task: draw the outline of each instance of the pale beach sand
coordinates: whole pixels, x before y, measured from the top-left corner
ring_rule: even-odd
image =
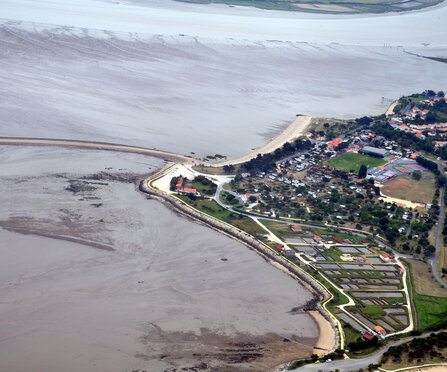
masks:
[[[306,127],[310,124],[311,118],[312,117],[308,116],[300,115],[279,135],[274,139],[265,145],[258,149],[253,151],[250,153],[237,159],[220,162],[213,164],[213,166],[221,166],[233,164],[238,164],[246,162],[254,158],[259,154],[264,154],[272,152],[286,143],[300,136],[304,135]]]

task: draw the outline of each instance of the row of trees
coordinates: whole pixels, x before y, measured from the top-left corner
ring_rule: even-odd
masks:
[[[421,338],[415,338],[410,342],[398,346],[390,347],[384,354],[381,362],[384,363],[391,357],[393,361],[402,362],[402,356],[406,354],[407,358],[410,363],[415,359],[419,360],[429,355],[432,356],[439,356],[440,354],[438,350],[443,349],[447,347],[447,332],[441,332],[437,334],[432,333],[429,337]]]
[[[259,171],[265,172],[274,169],[276,166],[275,162],[299,152],[308,150],[312,148],[312,143],[308,139],[304,139],[298,138],[292,143],[286,142],[281,148],[277,148],[273,153],[264,154],[262,155],[260,154],[255,158],[241,165],[242,170],[253,174]]]

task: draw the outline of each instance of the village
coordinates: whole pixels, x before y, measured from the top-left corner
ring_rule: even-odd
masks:
[[[206,174],[200,172],[200,167],[177,165],[153,185],[177,197],[187,204],[250,234],[282,258],[299,267],[328,288],[335,294],[329,308],[342,326],[352,356],[377,347],[377,342],[409,332],[416,327],[419,315],[413,314],[411,284],[416,279],[409,277],[407,258],[411,257],[411,266],[432,256],[435,250],[433,236],[438,221],[442,186],[439,179],[438,165],[416,149],[385,133],[381,134],[381,126],[386,125],[394,131],[401,131],[388,123],[398,118],[394,115],[390,118],[364,121],[333,138],[324,138],[321,133],[297,140],[275,152],[275,156],[259,156],[248,164],[243,164],[234,169],[236,174]]]

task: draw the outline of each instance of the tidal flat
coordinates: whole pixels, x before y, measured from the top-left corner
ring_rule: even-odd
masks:
[[[293,279],[244,246],[201,225],[176,214],[161,204],[138,193],[132,180],[136,176],[149,173],[162,165],[160,160],[131,154],[38,147],[5,147],[0,148],[0,195],[1,275],[0,332],[2,336],[0,352],[0,370],[45,371],[51,370],[84,371],[162,370],[170,368],[202,366],[214,370],[255,370],[272,368],[280,363],[312,352],[319,330],[306,312],[293,315],[288,311],[311,300],[312,295]],[[80,188],[72,189],[73,181],[79,181]]]

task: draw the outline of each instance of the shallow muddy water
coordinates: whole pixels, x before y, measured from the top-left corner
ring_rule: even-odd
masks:
[[[269,369],[283,358],[311,353],[319,331],[310,316],[304,313],[293,315],[288,312],[312,299],[310,293],[288,276],[267,263],[258,255],[230,239],[174,213],[158,202],[149,200],[137,192],[133,183],[116,181],[120,175],[127,179],[160,166],[162,162],[147,157],[107,152],[37,148],[3,147],[0,151],[1,160],[0,167],[0,225],[13,231],[0,230],[0,280],[0,334],[0,370],[33,371],[63,370],[68,371],[118,371],[138,369],[161,370],[170,366],[189,367],[204,363],[211,369],[228,366],[232,369]],[[74,179],[85,181],[90,188],[75,192],[66,189]],[[82,245],[66,240],[71,238],[86,242]],[[53,235],[59,239],[50,239],[38,235]],[[33,235],[17,234],[14,230],[22,231]],[[100,245],[108,246],[112,250],[102,249]],[[296,342],[284,342],[285,338]]]

